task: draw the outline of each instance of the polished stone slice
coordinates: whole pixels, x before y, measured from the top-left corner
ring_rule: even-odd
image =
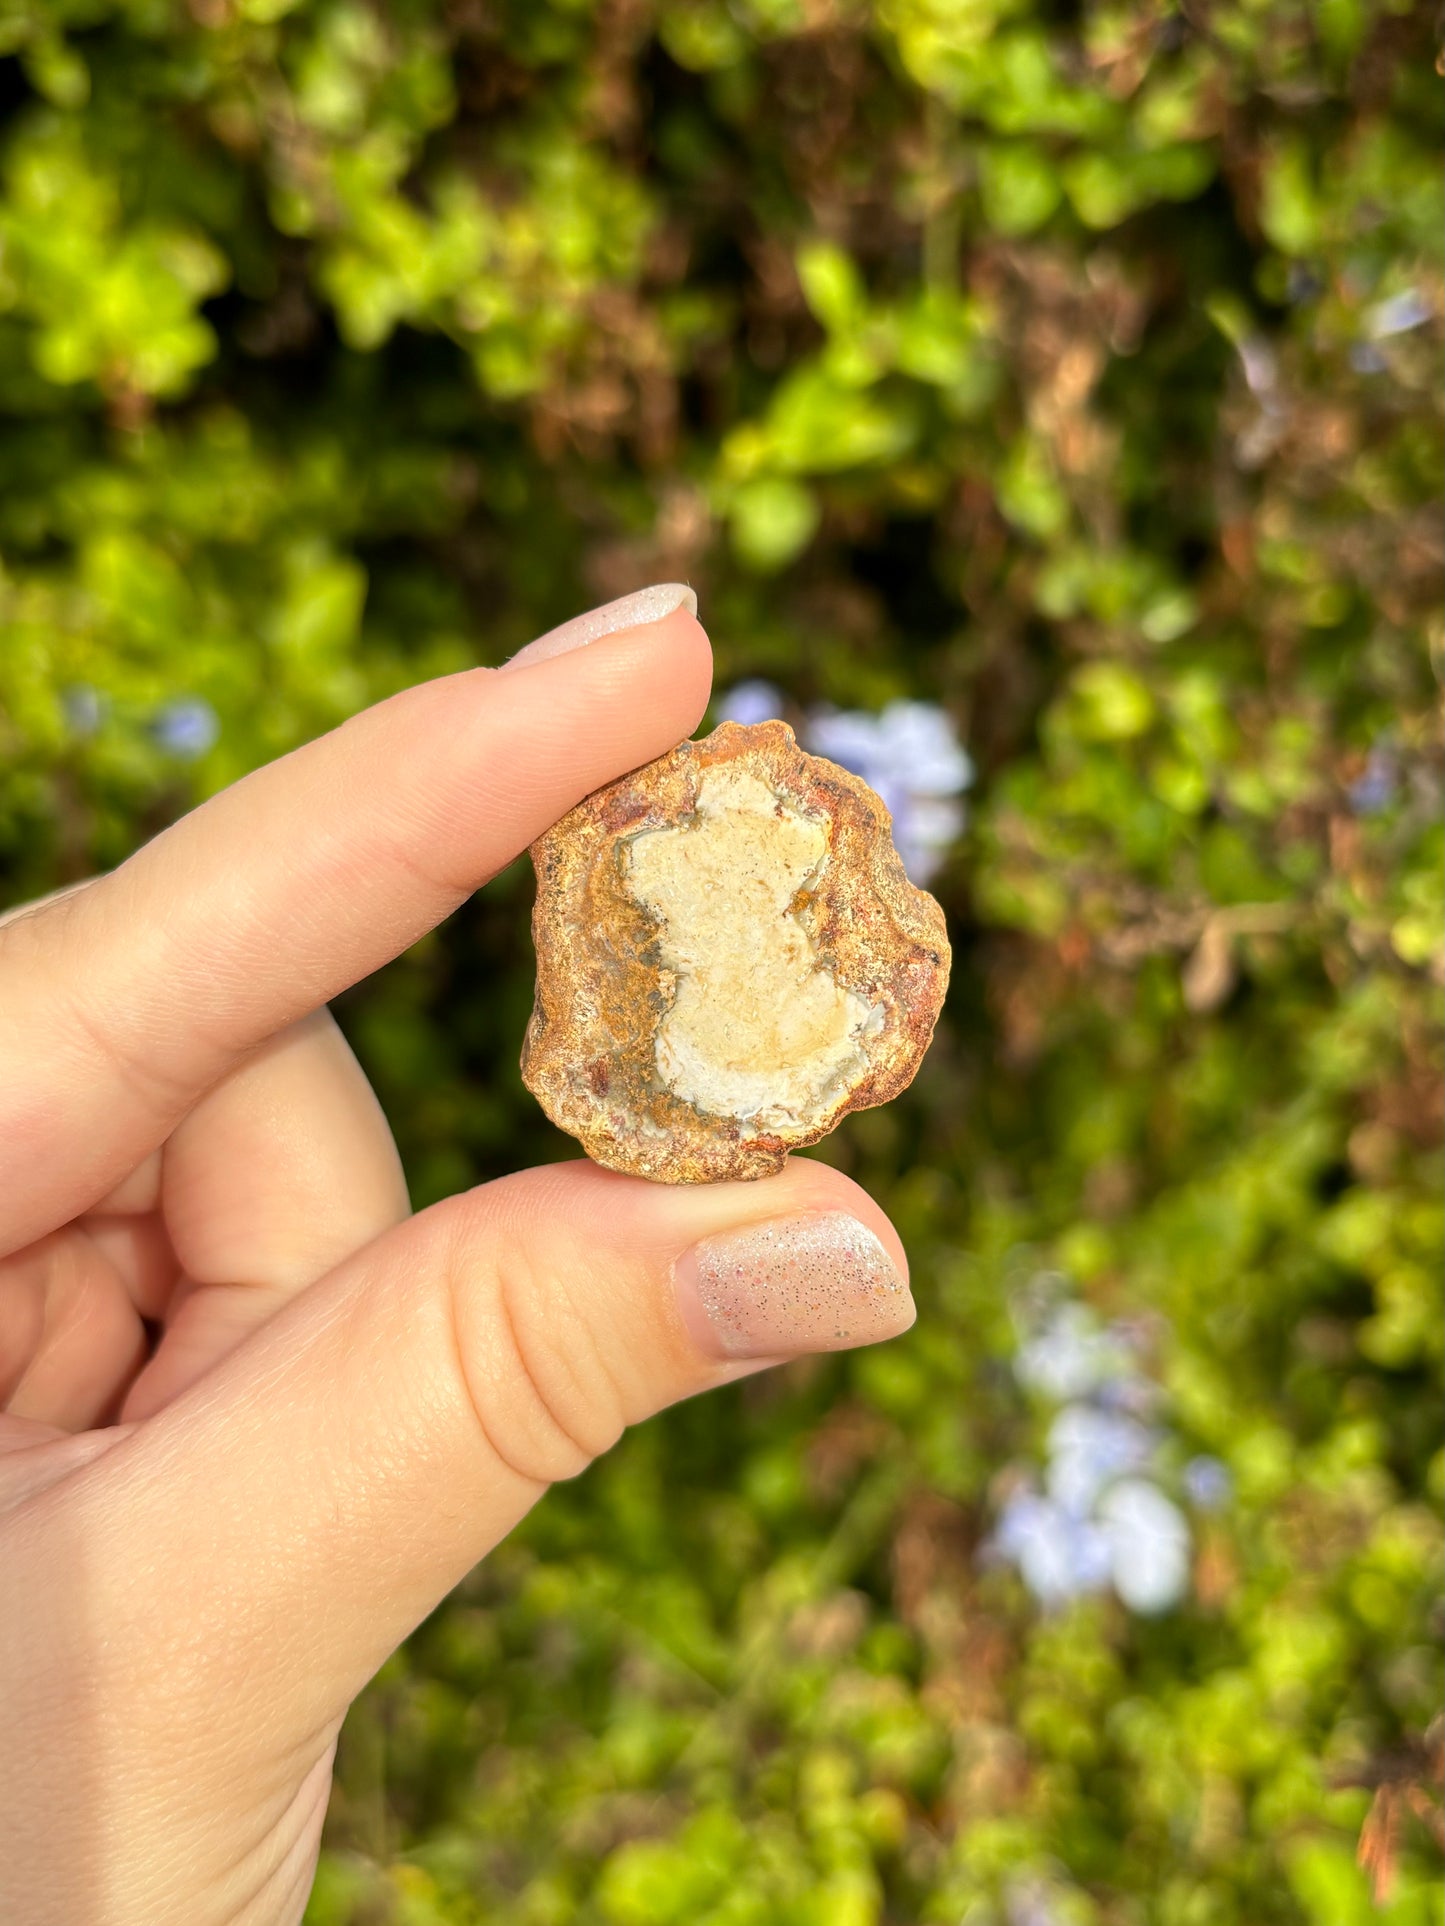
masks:
[[[888,1101],[911,1081],[929,1041],[946,986],[950,958],[942,914],[934,900],[909,882],[891,842],[887,810],[866,784],[834,764],[802,753],[785,724],[769,722],[747,727],[728,723],[590,796],[535,844],[537,995],[523,1055],[523,1078],[551,1117],[604,1165],[667,1182],[756,1178],[778,1170],[789,1149],[818,1140],[849,1110]]]

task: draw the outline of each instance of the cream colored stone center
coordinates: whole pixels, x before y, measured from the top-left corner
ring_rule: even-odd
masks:
[[[794,1124],[813,1113],[834,1087],[864,1066],[863,1037],[875,1031],[882,1016],[820,966],[794,906],[799,891],[815,884],[828,852],[825,827],[781,802],[763,781],[731,764],[703,774],[695,814],[686,823],[637,835],[628,847],[626,873],[633,894],[661,920],[662,963],[676,974],[675,998],[659,1027],[654,1054],[663,1087],[704,1112],[747,1120],[762,1129]]]

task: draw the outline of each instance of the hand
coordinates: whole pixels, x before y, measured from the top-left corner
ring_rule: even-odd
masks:
[[[574,1476],[633,1423],[684,1397],[796,1353],[889,1335],[912,1321],[901,1246],[879,1210],[841,1174],[806,1161],[761,1184],[668,1189],[572,1162],[479,1187],[412,1218],[387,1124],[324,1003],[430,929],[584,794],[689,735],[705,709],[711,667],[705,635],[677,593],[630,598],[534,645],[503,670],[475,670],[402,693],[213,799],[106,876],[0,924],[0,1419],[0,1916],[13,1926],[187,1926],[300,1919],[314,1871],[336,1737],[347,1706],[392,1649],[557,1479]]]

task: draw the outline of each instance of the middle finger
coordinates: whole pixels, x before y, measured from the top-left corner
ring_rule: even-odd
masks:
[[[175,1131],[162,1152],[160,1206],[181,1275],[156,1353],[138,1376],[123,1406],[126,1420],[144,1417],[180,1393],[300,1290],[410,1212],[406,1187],[392,1135],[370,1085],[329,1011],[322,1009],[285,1030],[214,1086]]]

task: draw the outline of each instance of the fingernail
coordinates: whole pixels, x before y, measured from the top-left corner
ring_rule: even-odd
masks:
[[[675,1266],[679,1306],[690,1335],[705,1353],[724,1359],[777,1356],[851,1348],[896,1335],[911,1326],[916,1314],[910,1291],[876,1235],[856,1219],[844,1213],[817,1213],[753,1224],[704,1239],[684,1255]]]
[[[524,646],[505,666],[528,664],[575,650],[616,632],[658,621],[682,607],[695,616],[697,612],[697,599],[693,590],[684,584],[668,583],[647,587],[573,618]]]

